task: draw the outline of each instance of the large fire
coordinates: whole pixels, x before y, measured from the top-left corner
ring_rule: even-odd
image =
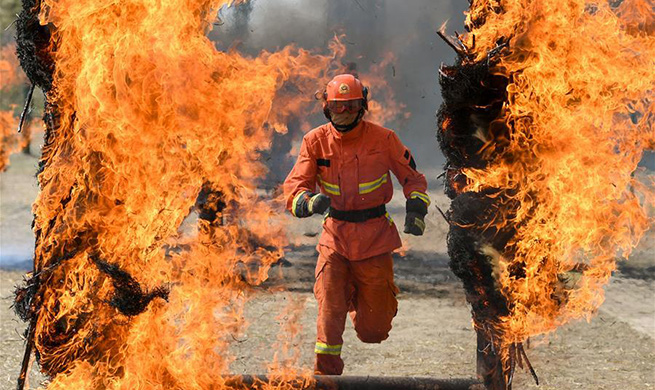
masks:
[[[508,99],[502,119],[512,127],[511,136],[501,148],[491,144],[482,152],[494,156],[491,165],[483,170],[467,169],[468,190],[479,191],[489,188],[510,189],[512,200],[521,203],[515,215],[502,215],[499,224],[510,223],[520,227],[510,245],[513,256],[500,260],[503,291],[514,305],[506,325],[514,341],[522,341],[531,335],[547,332],[573,318],[586,317],[593,313],[603,301],[603,287],[614,269],[616,256],[627,257],[653,221],[648,217],[646,205],[655,201],[652,189],[633,175],[645,150],[652,147],[655,140],[655,39],[655,15],[649,1],[627,0],[615,8],[606,2],[590,4],[585,1],[562,2],[501,2],[502,11],[486,13],[486,22],[477,29],[475,15],[490,4],[486,1],[475,2],[467,21],[472,29],[467,42],[472,46],[475,35],[475,56],[481,60],[501,36],[511,40],[508,55],[501,56],[497,71],[510,76]],[[567,293],[565,302],[559,302],[556,277],[576,269],[578,264],[584,264],[584,270],[574,289]],[[517,277],[509,271],[517,266],[524,269],[525,277]],[[636,27],[640,22],[652,27],[650,32]]]
[[[249,287],[265,281],[270,266],[280,258],[286,240],[273,202],[261,196],[256,183],[265,171],[257,152],[268,147],[273,131],[284,131],[285,118],[306,108],[334,60],[343,56],[343,45],[333,43],[331,55],[322,56],[292,47],[253,58],[217,51],[206,37],[217,9],[231,1],[123,1],[25,0],[27,10],[38,11],[41,29],[36,38],[48,37],[46,48],[37,47],[34,55],[46,64],[31,74],[50,74],[45,79],[47,133],[39,174],[40,194],[34,206],[36,242],[33,277],[16,302],[30,324],[29,335],[42,370],[53,378],[48,389],[78,389],[223,388],[232,358],[228,352],[231,331],[243,327],[243,307]],[[468,34],[462,37],[462,62],[488,65],[492,74],[506,81],[505,99],[492,128],[475,130],[484,164],[465,167],[457,173],[466,180],[453,184],[458,195],[481,194],[498,206],[483,228],[487,231],[513,231],[503,248],[482,245],[479,249],[495,264],[492,273],[508,309],[491,325],[502,338],[491,341],[499,350],[506,372],[517,358],[516,346],[531,336],[546,333],[574,318],[589,318],[603,301],[603,286],[612,274],[617,256],[627,256],[653,222],[646,209],[655,203],[652,178],[632,175],[644,151],[655,146],[655,13],[649,0],[626,0],[610,4],[585,2],[473,0],[467,20]],[[196,233],[180,228],[195,207],[201,210]],[[283,356],[271,365],[274,374],[281,374],[291,366]],[[288,93],[290,83],[304,95]]]
[[[19,23],[19,53],[27,57],[22,66],[30,66],[46,93],[46,139],[38,177],[41,191],[34,205],[36,242],[34,272],[26,289],[18,290],[17,308],[30,323],[25,367],[32,344],[42,371],[52,378],[47,389],[221,389],[233,358],[228,352],[231,332],[243,326],[243,305],[250,287],[266,280],[270,266],[280,258],[286,237],[274,203],[257,192],[257,180],[265,171],[257,152],[268,147],[273,131],[284,131],[285,118],[313,103],[313,91],[328,79],[332,63],[343,55],[343,46],[335,42],[331,55],[319,55],[292,47],[251,58],[217,51],[206,36],[218,8],[231,3],[227,0],[150,2],[141,0],[107,1],[46,0],[27,5]],[[180,228],[195,206],[201,210],[196,233]],[[286,84],[295,85],[294,104],[284,104]],[[37,11],[41,28],[30,23],[30,12]],[[289,364],[275,364],[283,370]]]
[[[509,385],[515,364],[523,360],[521,343],[532,336],[549,332],[573,319],[592,317],[604,300],[603,288],[616,268],[616,258],[627,258],[654,221],[648,209],[655,204],[654,178],[636,170],[644,151],[655,147],[655,8],[650,0],[600,1],[510,1],[474,0],[466,19],[467,35],[449,41],[460,54],[460,66],[488,70],[487,85],[479,86],[500,92],[497,99],[475,107],[480,113],[470,117],[471,123],[485,123],[488,112],[497,113],[487,128],[471,129],[470,139],[480,143],[474,158],[464,156],[465,164],[454,156],[449,162],[461,168],[449,175],[456,205],[461,205],[465,198],[492,205],[493,211],[481,219],[479,249],[492,263],[491,273],[506,304],[497,319],[477,317],[476,326],[493,328],[491,346],[499,351]],[[457,115],[445,115],[442,123],[443,132],[450,128]],[[446,79],[457,77],[455,67],[441,70]],[[446,148],[456,145],[444,136]]]
[[[13,44],[9,44],[0,48],[0,90],[5,90],[15,85],[25,82],[25,74],[21,71],[16,53],[16,46]]]

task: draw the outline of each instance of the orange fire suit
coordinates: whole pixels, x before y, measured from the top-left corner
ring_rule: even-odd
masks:
[[[323,222],[323,232],[318,243],[319,259],[315,271],[316,281],[314,289],[319,309],[317,324],[316,361],[315,372],[322,374],[340,375],[344,369],[341,358],[342,338],[347,311],[350,311],[357,335],[363,342],[378,343],[386,339],[397,309],[396,295],[398,291],[393,282],[393,268],[391,252],[401,246],[399,234],[391,217],[387,213],[364,221],[354,222],[328,217]],[[300,197],[315,193],[317,185],[322,193],[330,197],[332,209],[345,212],[370,209],[385,205],[391,200],[394,190],[388,171],[392,171],[402,186],[406,198],[418,198],[429,204],[426,179],[416,168],[411,152],[404,146],[393,131],[367,121],[363,121],[347,133],[338,132],[329,122],[305,134],[296,164],[285,180],[284,189],[288,209],[296,216],[296,204]]]

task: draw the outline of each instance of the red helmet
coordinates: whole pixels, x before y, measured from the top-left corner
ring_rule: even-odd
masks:
[[[341,74],[336,76],[327,84],[325,96],[324,95],[326,101],[339,101],[362,100],[366,100],[366,89],[356,77],[350,74]]]
[[[330,119],[330,111],[336,113],[341,113],[345,111],[353,112],[357,112],[361,110],[368,110],[368,104],[367,100],[368,94],[368,88],[363,86],[360,80],[351,74],[341,74],[334,77],[327,85],[323,93],[324,104],[323,109],[326,118]]]

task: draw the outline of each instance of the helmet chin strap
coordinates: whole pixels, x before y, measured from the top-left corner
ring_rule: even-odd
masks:
[[[362,118],[365,112],[366,111],[362,108],[359,112],[357,117],[356,118],[351,124],[347,125],[338,125],[333,122],[331,116],[329,119],[330,121],[337,131],[344,133],[349,131],[353,129],[358,125]]]

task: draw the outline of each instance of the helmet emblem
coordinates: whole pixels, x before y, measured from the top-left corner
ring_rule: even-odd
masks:
[[[347,84],[343,83],[339,86],[339,93],[343,95],[344,94],[349,94],[350,92],[350,88]]]

